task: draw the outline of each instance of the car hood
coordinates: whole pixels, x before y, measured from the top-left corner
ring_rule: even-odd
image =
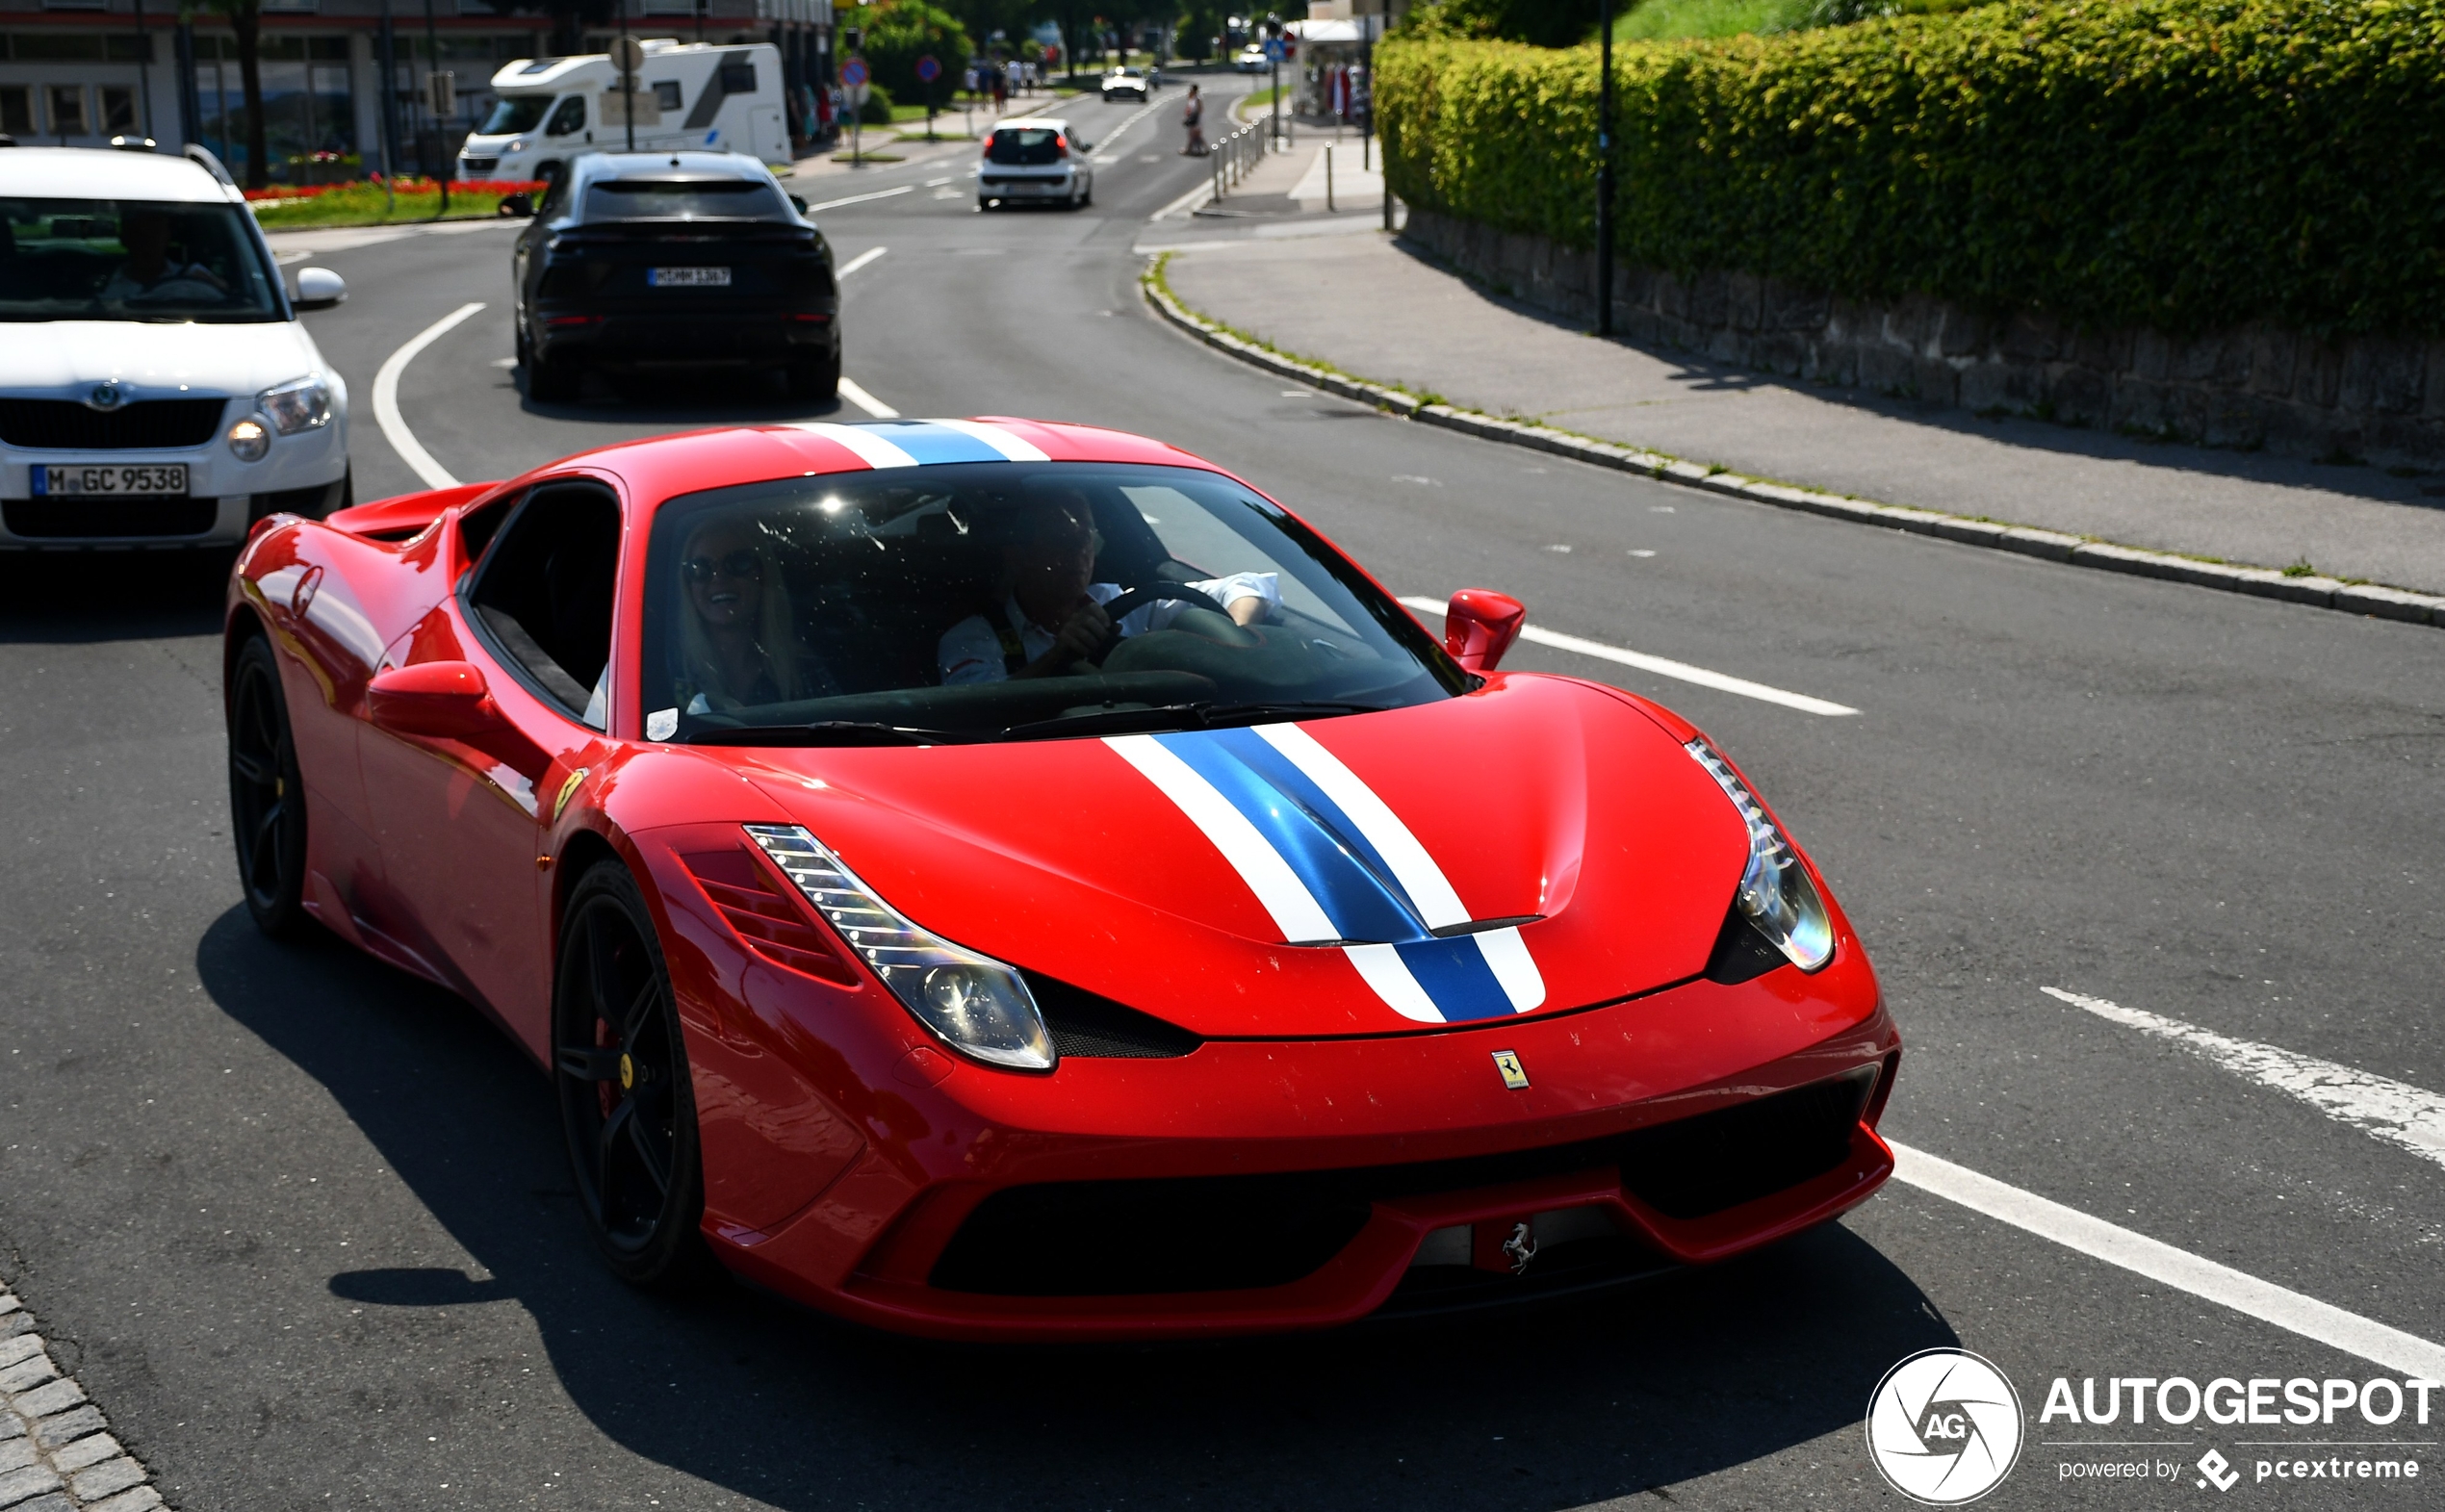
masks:
[[[247,396],[327,368],[311,339],[296,321],[204,324],[105,320],[8,323],[0,348],[0,392],[21,397],[81,397],[91,386],[110,379],[129,386],[131,400],[184,396]]]
[[[1291,726],[1003,745],[866,750],[744,749],[723,753],[899,911],[944,937],[1213,1037],[1300,1038],[1431,1031],[1447,1023],[1557,1012],[1630,996],[1699,975],[1721,927],[1746,857],[1745,829],[1719,789],[1666,730],[1617,694],[1566,679],[1519,675],[1437,704]]]

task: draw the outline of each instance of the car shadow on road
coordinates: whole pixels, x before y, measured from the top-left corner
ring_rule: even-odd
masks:
[[[150,551],[0,552],[0,645],[72,644],[215,634],[219,629],[233,547]]]
[[[382,1371],[413,1357],[422,1394],[463,1372],[469,1399],[435,1412],[487,1411],[482,1371],[428,1372],[434,1354],[524,1345],[526,1330],[489,1308],[523,1308],[572,1404],[620,1448],[775,1507],[815,1509],[857,1499],[999,1507],[1171,1502],[1190,1494],[1225,1506],[1566,1507],[1669,1485],[1754,1461],[1856,1424],[1880,1372],[1910,1352],[1958,1340],[1911,1278],[1850,1231],[1834,1224],[1748,1259],[1590,1304],[1300,1338],[1120,1347],[959,1346],[900,1339],[839,1323],[734,1284],[673,1299],[627,1290],[595,1262],[573,1203],[544,1076],[473,1009],[321,936],[294,946],[268,942],[233,909],[198,943],[199,978],[220,1009],[317,1080],[398,1178],[482,1269],[356,1269],[327,1278],[328,1296],[282,1298],[282,1306],[347,1313],[369,1397],[379,1399]],[[358,1252],[378,1256],[383,1238],[358,1230]],[[355,1423],[330,1424],[335,1446]]]

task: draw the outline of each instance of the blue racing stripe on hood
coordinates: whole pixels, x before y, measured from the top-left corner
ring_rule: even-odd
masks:
[[[1462,935],[1398,944],[1397,951],[1418,984],[1450,1022],[1511,1016],[1517,1009],[1491,969],[1475,936]]]

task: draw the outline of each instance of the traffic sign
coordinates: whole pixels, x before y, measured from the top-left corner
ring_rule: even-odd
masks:
[[[1287,55],[1286,43],[1280,38],[1268,38],[1263,44],[1264,55],[1271,61],[1277,63],[1282,61]]]
[[[923,55],[915,62],[914,70],[919,80],[930,84],[939,77],[942,71],[940,64],[931,55]]]
[[[644,48],[634,37],[623,35],[614,39],[608,48],[608,58],[615,69],[625,74],[634,74],[644,62]]]
[[[862,88],[869,84],[870,74],[866,64],[862,59],[853,59],[843,65],[840,72],[841,83],[852,90]]]

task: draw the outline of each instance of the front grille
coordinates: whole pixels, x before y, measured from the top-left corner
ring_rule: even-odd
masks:
[[[1375,1201],[1504,1185],[1592,1169],[1615,1168],[1632,1194],[1673,1218],[1691,1219],[1721,1212],[1831,1171],[1841,1164],[1878,1071],[1870,1065],[1789,1091],[1607,1139],[1447,1161],[1328,1171],[1170,1179],[1045,1183],[1004,1189],[978,1205],[937,1261],[930,1284],[947,1290],[1004,1295],[1100,1295],[1250,1289],[1283,1285],[1314,1272],[1358,1234]]]
[[[129,498],[105,500],[11,500],[0,502],[0,521],[13,536],[38,539],[201,536],[213,527],[219,515],[219,500],[211,498]]]
[[[75,400],[0,398],[0,442],[21,448],[55,450],[185,448],[204,445],[212,438],[226,401],[223,397],[141,400],[112,411],[96,411]]]
[[[464,167],[470,175],[478,175],[489,174],[497,168],[499,162],[499,157],[463,156],[460,160]]]

